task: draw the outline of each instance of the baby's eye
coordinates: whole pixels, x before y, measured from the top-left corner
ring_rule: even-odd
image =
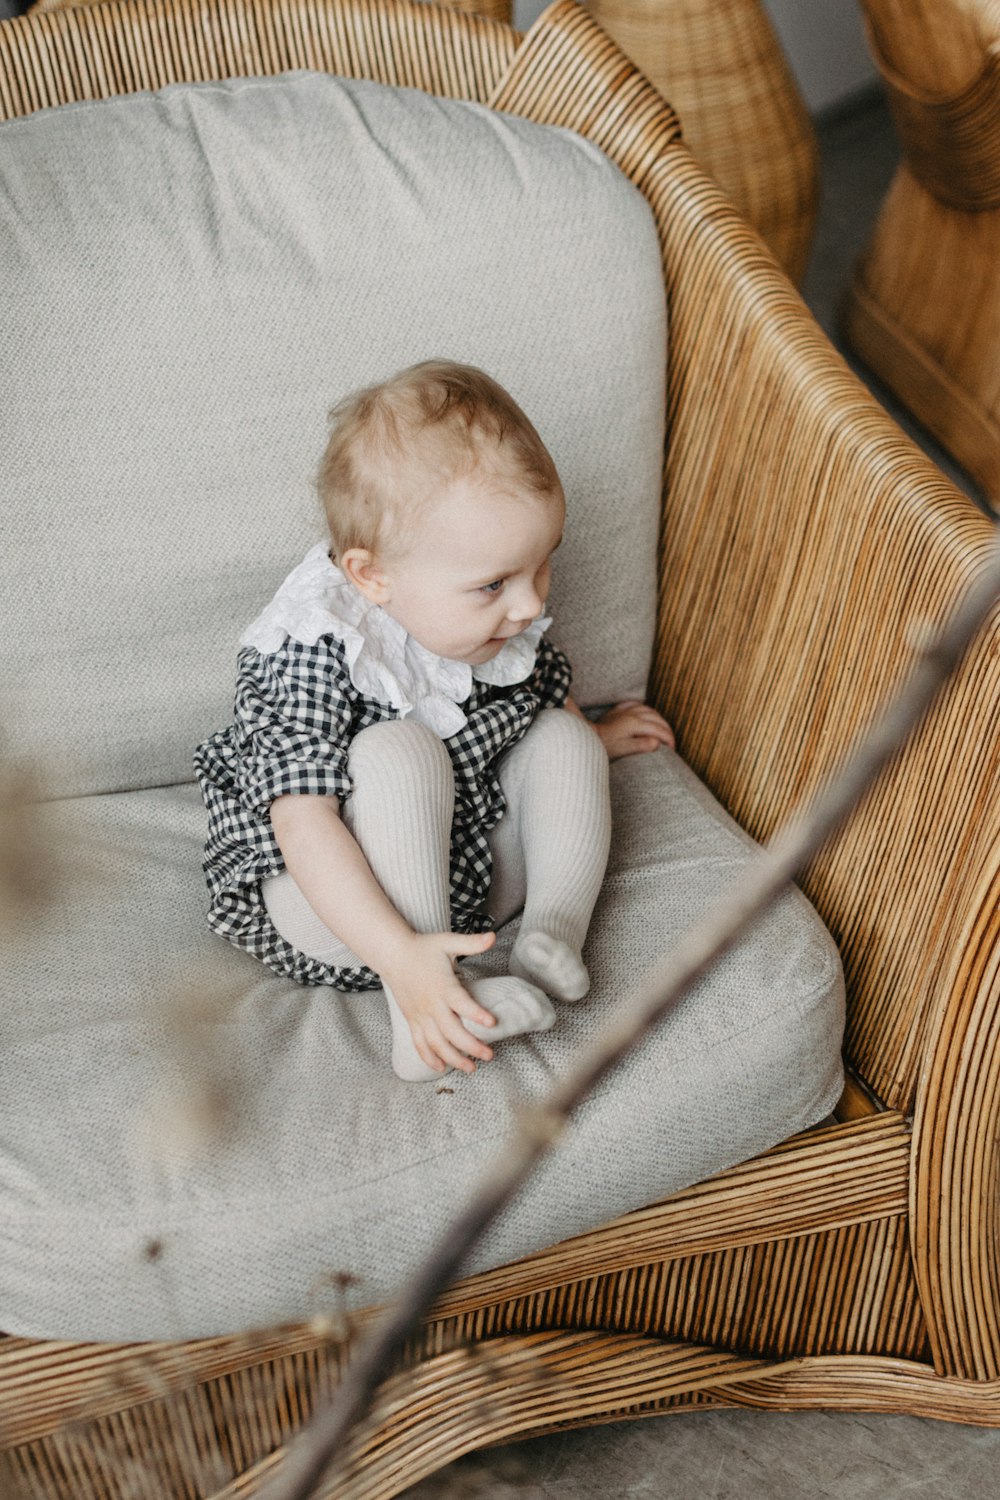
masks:
[[[481,591],[488,594],[495,594],[502,588],[504,580],[500,579],[480,587]]]

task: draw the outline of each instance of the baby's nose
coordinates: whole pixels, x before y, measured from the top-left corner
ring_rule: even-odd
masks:
[[[526,624],[538,616],[544,606],[544,601],[534,584],[526,583],[520,588],[511,592],[509,600],[508,618],[513,622]]]

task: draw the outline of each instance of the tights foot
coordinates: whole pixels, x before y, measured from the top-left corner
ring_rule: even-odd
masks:
[[[496,1024],[491,1027],[463,1018],[463,1024],[471,1034],[489,1044],[519,1035],[548,1030],[555,1023],[556,1013],[547,995],[535,985],[517,976],[463,979],[463,983],[479,1004],[496,1016]],[[395,999],[386,991],[392,1025],[392,1067],[398,1078],[408,1082],[428,1082],[439,1080],[452,1069],[433,1069],[419,1056],[407,1022]]]
[[[515,943],[510,964],[512,972],[542,988],[549,995],[563,1001],[575,1001],[584,997],[590,988],[589,974],[579,952],[565,942],[539,930],[520,932]]]

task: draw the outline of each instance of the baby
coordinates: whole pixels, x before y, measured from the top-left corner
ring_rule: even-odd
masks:
[[[605,871],[610,837],[608,759],[674,744],[671,729],[651,707],[632,701],[619,704],[593,725],[569,698],[570,664],[545,636],[552,560],[564,532],[565,500],[555,465],[534,428],[506,391],[477,368],[430,360],[352,396],[336,407],[318,481],[332,543],[313,548],[240,640],[234,724],[199,746],[194,760],[210,816],[205,860],[212,928],[290,978],[352,990],[383,988],[391,1015],[393,1069],[404,1080],[425,1081],[494,1057],[489,1041],[549,1028],[556,1017],[550,1000],[578,1001],[590,987],[581,951]],[[524,908],[507,976],[473,979],[458,972],[458,961],[489,949],[498,927]]]

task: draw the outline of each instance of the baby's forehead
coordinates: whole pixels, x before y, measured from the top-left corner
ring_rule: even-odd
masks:
[[[482,475],[470,474],[445,486],[432,502],[414,530],[418,550],[432,557],[438,552],[451,564],[478,570],[487,559],[487,569],[498,561],[505,569],[519,567],[539,553],[545,554],[559,544],[566,511],[561,493],[544,495],[523,486],[482,482]]]
[[[490,435],[451,432],[445,424],[417,433],[408,454],[398,450],[391,456],[396,473],[382,488],[390,499],[391,529],[399,547],[426,555],[439,547],[449,561],[462,552],[476,562],[483,552],[512,541],[537,547],[555,527],[556,535],[548,539],[548,547],[556,545],[565,513],[565,501],[554,470],[547,470],[545,480],[555,479],[555,486],[541,481],[515,440],[497,440]]]

